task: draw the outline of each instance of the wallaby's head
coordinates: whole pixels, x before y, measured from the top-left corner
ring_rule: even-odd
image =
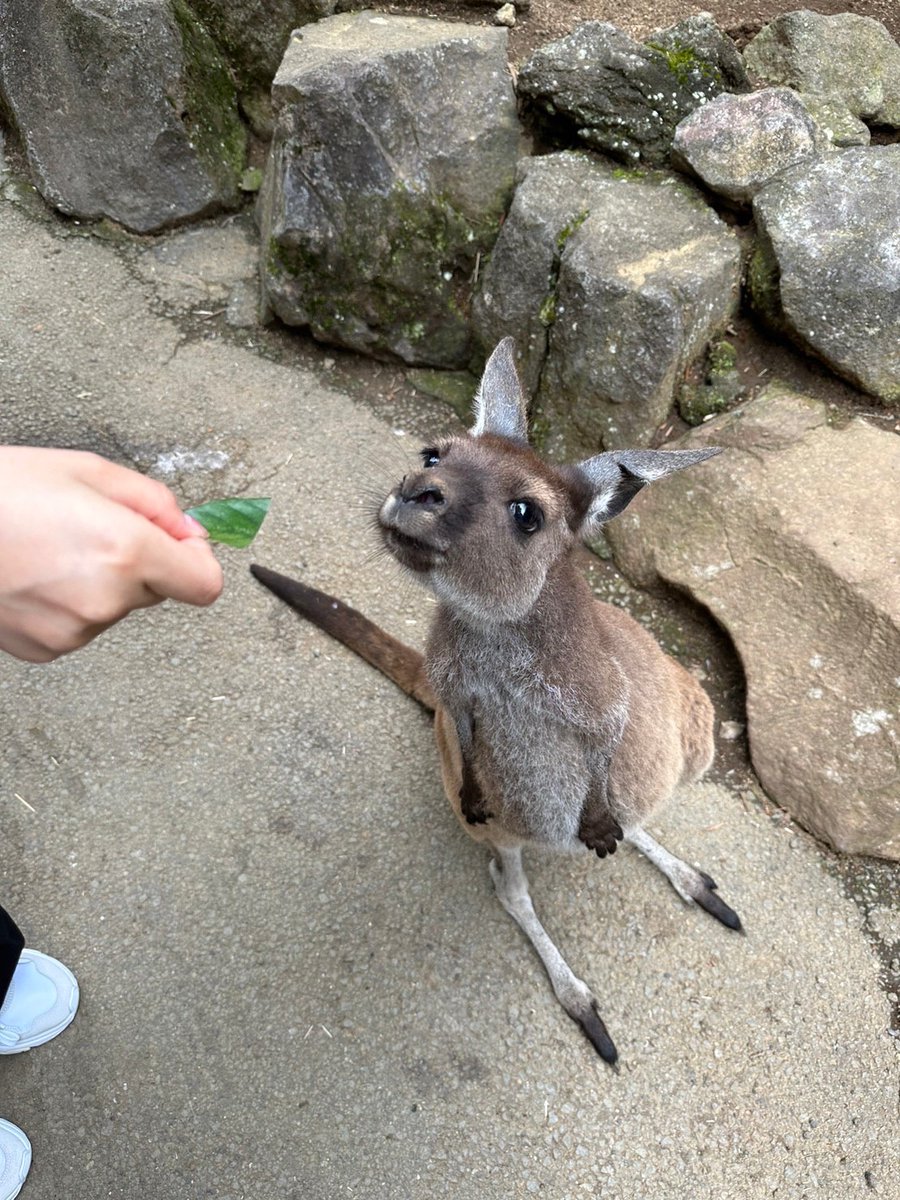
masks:
[[[715,447],[692,451],[637,450],[604,452],[577,464],[554,468],[540,459],[527,443],[527,405],[515,367],[513,340],[506,337],[489,357],[475,401],[475,424],[468,435],[445,438],[421,451],[422,467],[406,475],[385,499],[378,516],[385,543],[400,563],[424,579],[439,597],[463,615],[487,624],[523,617],[536,602],[551,569],[577,542],[623,510],[643,485],[719,453]]]

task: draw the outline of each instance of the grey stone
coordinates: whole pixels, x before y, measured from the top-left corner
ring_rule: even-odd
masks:
[[[207,32],[181,0],[48,0],[36,5],[27,0],[0,0],[0,95],[24,145],[34,182],[46,200],[66,214],[89,219],[107,217],[137,232],[147,232],[240,204],[238,185],[246,154],[246,132],[240,120],[230,75]]]
[[[800,10],[782,15],[763,29],[744,50],[744,60],[751,73],[770,84],[781,84],[840,103],[857,116],[877,124],[900,125],[900,48],[880,21],[846,12],[829,16],[807,10]]]
[[[750,269],[750,292],[755,307],[769,322],[824,359],[834,371],[886,402],[900,402],[900,179],[900,146],[847,149],[808,165],[785,172],[756,195],[753,206],[761,238]]]
[[[768,181],[787,168],[817,157],[816,127],[802,101],[789,88],[771,88],[745,95],[722,94],[683,120],[676,129],[673,144],[673,160],[675,164],[696,174],[707,187],[734,202],[745,203]]]
[[[624,161],[666,165],[676,124],[689,113],[726,87],[718,69],[690,51],[666,49],[660,50],[639,44],[611,23],[587,21],[561,39],[537,50],[520,69],[517,86],[519,93],[552,131],[569,141],[579,141]]]
[[[646,584],[661,578],[706,606],[732,638],[746,673],[749,741],[753,764],[767,792],[803,825],[841,850],[900,859],[900,782],[897,777],[898,727],[896,708],[900,685],[900,603],[896,586],[900,549],[900,440],[858,418],[841,430],[831,426],[824,403],[773,386],[762,396],[690,433],[683,445],[722,445],[726,452],[657,492],[651,488],[606,528],[620,564],[633,579]]]
[[[242,108],[258,136],[272,137],[273,119],[270,91],[272,82],[294,29],[333,14],[338,7],[346,8],[351,6],[339,0],[186,0],[207,28],[234,72]],[[351,7],[363,7],[361,2]]]
[[[492,245],[510,197],[521,136],[506,55],[506,30],[366,13],[336,16],[296,32],[274,83],[276,129],[261,199],[264,286],[275,313],[288,324],[309,326],[315,337],[367,353],[398,358],[410,364],[455,368],[468,366],[473,346],[468,317],[473,280],[483,254]]]
[[[655,30],[646,40],[646,44],[667,54],[672,64],[680,66],[683,73],[692,68],[703,78],[718,78],[723,86],[733,92],[750,92],[751,86],[742,57],[732,39],[718,27],[710,13],[702,12],[689,16],[666,28]]]
[[[739,276],[739,254],[736,236],[703,201],[695,187],[673,175],[646,175],[610,166],[590,155],[562,152],[529,161],[485,274],[473,315],[484,347],[509,333],[517,340],[527,387],[537,389],[537,426],[556,453],[567,456],[606,447],[646,443],[670,411],[679,374],[734,312]]]
[[[857,117],[842,103],[808,93],[794,93],[803,104],[813,121],[817,131],[817,143],[820,150],[825,150],[833,146],[840,148],[869,145],[871,141],[871,133],[867,125]]]

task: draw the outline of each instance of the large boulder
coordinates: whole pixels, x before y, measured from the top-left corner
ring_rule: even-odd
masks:
[[[723,76],[720,47],[701,41],[696,49],[678,34],[660,31],[657,46],[639,44],[611,23],[589,20],[561,39],[538,49],[520,69],[516,89],[547,131],[567,145],[579,142],[627,162],[641,161],[658,167],[667,164],[675,127],[682,118],[730,85]]]
[[[469,320],[471,292],[481,258],[492,246],[510,198],[521,136],[506,55],[507,30],[365,13],[332,17],[295,32],[273,86],[276,126],[261,201],[264,289],[275,312],[286,324],[308,326],[316,337],[371,354],[398,358],[407,363],[451,368],[468,366],[473,348]]]
[[[746,95],[722,94],[684,119],[676,128],[673,145],[673,160],[675,164],[697,175],[707,187],[735,203],[748,203],[758,190],[783,170],[818,156],[817,128],[806,107],[794,92],[786,88],[770,88]]]
[[[900,791],[897,707],[900,685],[900,597],[896,588],[900,550],[900,439],[857,418],[842,428],[833,425],[825,404],[772,386],[766,394],[692,432],[682,443],[687,446],[718,445],[726,451],[697,471],[674,477],[664,490],[647,489],[607,530],[620,564],[631,578],[646,585],[660,578],[702,603],[731,636],[746,672],[748,729],[752,762],[766,791],[802,824],[840,850],[900,859]]]
[[[150,231],[240,204],[239,183],[246,156],[246,131],[239,117],[232,79],[210,36],[182,0],[0,0],[0,95],[24,145],[34,182],[46,200],[65,213],[82,218],[108,217],[137,232]]]
[[[273,120],[271,101],[271,86],[293,29],[334,14],[337,8],[364,7],[363,3],[348,4],[343,0],[185,0],[203,22],[231,67],[235,76],[241,107],[258,135],[268,138],[272,136]]]
[[[887,403],[900,401],[900,254],[897,249],[900,224],[900,145],[848,149],[780,175],[757,194],[752,204],[760,235],[749,273],[750,293],[755,307],[771,324],[826,361],[833,370]]]
[[[900,126],[900,48],[880,21],[850,13],[827,16],[807,10],[799,10],[780,16],[757,35],[744,50],[744,60],[749,70],[766,84],[786,86],[840,103],[856,116],[875,124]]]
[[[473,317],[485,349],[509,333],[517,340],[527,387],[538,388],[535,417],[548,449],[565,456],[634,444],[646,445],[669,412],[682,372],[734,313],[740,275],[739,248],[735,234],[715,215],[692,185],[674,175],[641,174],[618,168],[588,154],[567,151],[532,159],[523,164],[514,200],[485,273]]]

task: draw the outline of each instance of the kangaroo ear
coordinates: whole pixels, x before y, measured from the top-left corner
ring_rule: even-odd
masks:
[[[470,432],[475,438],[489,432],[515,440],[527,441],[527,402],[515,367],[514,342],[511,337],[506,337],[498,344],[488,359],[474,402],[475,423]]]
[[[604,523],[621,513],[634,497],[646,484],[715,456],[722,452],[720,447],[708,447],[703,449],[677,451],[633,450],[608,452],[597,455],[578,464],[577,469],[590,481],[594,496],[582,526],[586,533],[590,526]]]

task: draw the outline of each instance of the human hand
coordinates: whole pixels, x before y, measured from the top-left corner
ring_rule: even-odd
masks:
[[[0,446],[0,648],[25,661],[46,662],[82,646],[134,609],[151,606],[169,598],[199,606],[209,605],[222,593],[222,573],[199,524],[181,512],[174,494],[163,484],[90,453],[40,448]]]

